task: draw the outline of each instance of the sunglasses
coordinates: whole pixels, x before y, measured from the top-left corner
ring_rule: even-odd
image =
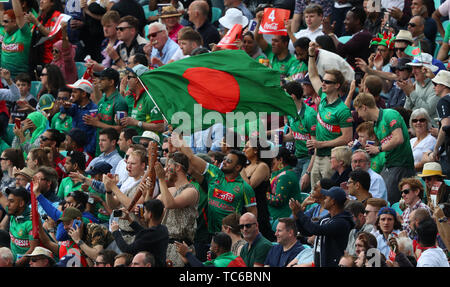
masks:
[[[425,123],[427,120],[423,118],[422,118],[420,119],[412,119],[412,123],[418,123],[416,122]]]
[[[5,160],[5,161],[9,159],[7,158],[5,158],[1,157],[0,160]]]
[[[131,28],[133,27],[129,26],[126,26],[128,27],[116,27],[116,31],[121,31],[121,32],[126,29]]]
[[[402,52],[407,48],[405,47],[401,48],[394,48],[394,51],[402,51]]]
[[[39,137],[41,138],[41,141],[46,141],[51,139],[44,136]]]
[[[336,84],[336,82],[327,80],[323,80],[323,83],[328,84],[326,85]]]
[[[6,23],[10,23],[12,21],[8,20],[4,20],[1,22]]]
[[[257,223],[250,223],[248,224],[240,224],[239,227],[240,229],[244,229],[244,227],[248,229],[249,228],[250,228]]]
[[[94,264],[94,265],[98,266],[99,265],[105,265],[105,262],[99,262],[95,261]]]
[[[402,190],[401,193],[404,194],[408,194],[410,191],[410,189],[404,189],[406,190]]]
[[[36,262],[45,258],[31,258],[30,261],[32,262]]]
[[[229,164],[233,163],[232,162],[232,159],[228,158],[229,157],[225,157],[224,156],[223,161],[225,161]]]
[[[148,148],[149,144],[149,142],[143,142],[142,145],[146,148]]]
[[[41,76],[47,76],[47,73],[42,73]]]
[[[138,78],[135,76],[127,76],[128,81],[129,80],[133,78]]]
[[[161,30],[158,31],[150,34],[148,34],[148,38],[152,38],[153,36],[153,38],[157,36],[158,32],[159,33],[163,31]]]
[[[365,210],[364,213],[365,214],[367,214],[371,212],[378,212],[376,211]]]
[[[414,23],[408,23],[408,26],[414,27],[418,26]]]
[[[63,97],[65,98],[57,98],[57,101],[67,101],[71,98]]]

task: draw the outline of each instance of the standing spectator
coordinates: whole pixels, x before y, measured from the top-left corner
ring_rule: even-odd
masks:
[[[21,4],[19,0],[12,0],[12,10],[6,10],[3,14],[3,21],[4,33],[2,41],[2,46],[1,58],[2,68],[9,70],[14,79],[18,73],[29,73],[29,64],[28,60],[30,51],[31,41],[31,28],[26,21],[26,18]]]
[[[128,16],[130,16],[134,17],[138,21],[138,25],[136,28],[137,33],[142,34],[146,21],[145,14],[142,6],[135,0],[118,0],[110,9],[111,11],[115,11],[119,12],[121,18]]]
[[[387,207],[382,207],[378,213],[376,222],[374,223],[375,228],[372,233],[374,234],[377,239],[377,249],[388,259],[390,251],[389,242],[389,238],[392,236],[397,237],[402,229],[402,225],[398,218],[396,211],[394,209]]]
[[[321,36],[319,35],[324,35],[322,23],[323,19],[323,10],[321,5],[314,3],[312,3],[305,7],[304,14],[304,18],[307,28],[300,30],[294,34],[295,38],[298,39],[302,37],[307,37],[312,41],[316,41],[316,37]],[[293,39],[291,39],[292,43],[294,42]],[[294,20],[296,16],[294,13]],[[291,30],[293,33],[292,29]]]
[[[327,70],[323,76],[323,80],[320,79],[315,61],[316,53],[316,48],[315,43],[311,43],[308,51],[309,59],[308,68],[308,72],[310,80],[314,89],[320,97],[321,100],[318,109],[316,133],[316,140],[311,140],[307,141],[307,149],[315,149],[315,156],[313,166],[311,172],[311,182],[315,183],[322,178],[329,178],[333,175],[330,163],[331,150],[333,147],[345,145],[352,139],[353,132],[352,125],[353,120],[349,109],[339,97],[339,90],[342,86],[344,82],[344,77],[340,71],[336,70]]]
[[[64,157],[59,151],[61,143],[63,143],[65,139],[65,135],[57,130],[55,129],[47,129],[40,137],[40,147],[43,148],[47,147],[51,149],[51,152],[47,155],[49,155],[49,160],[53,168],[57,171],[59,179],[63,178],[65,174],[64,169]]]
[[[370,233],[373,229],[373,225],[367,224],[364,216],[365,212],[365,205],[359,201],[348,201],[346,204],[345,209],[353,215],[353,219],[355,223],[354,228],[350,231],[347,246],[345,252],[351,255],[358,255],[355,250],[356,250],[356,245],[359,238],[359,234],[363,232]]]
[[[96,132],[96,128],[91,126],[87,125],[83,119],[84,116],[88,114],[94,115],[98,112],[98,108],[96,104],[90,99],[90,96],[93,91],[92,85],[89,81],[84,79],[80,79],[72,85],[68,85],[72,90],[70,102],[66,102],[62,105],[61,110],[62,113],[65,113],[72,117],[73,121],[72,124],[73,128],[78,128],[84,131],[86,134],[87,143],[84,147],[85,151],[92,155],[95,155]]]
[[[119,184],[121,185],[128,177],[128,172],[126,168],[127,162],[127,157],[132,152],[130,151],[134,150],[136,145],[132,143],[132,138],[133,136],[137,136],[137,131],[134,129],[130,128],[126,128],[120,133],[118,142],[118,146],[120,151],[125,153],[125,154],[124,158],[120,161],[119,162],[116,167],[115,174],[118,174],[119,178]]]
[[[360,150],[364,151],[367,157],[370,164],[370,168],[373,172],[367,170],[373,178],[374,173],[380,173],[384,167],[386,158],[384,152],[379,153],[376,155],[370,155],[365,151],[367,143],[371,141],[377,145],[380,143],[376,137],[374,130],[374,126],[373,122],[362,122],[357,126],[356,132],[358,136],[357,140],[361,147],[357,150],[353,150],[353,154]],[[351,149],[357,148],[357,143],[353,142],[354,148]],[[367,167],[364,161],[364,169]],[[354,162],[357,164],[359,162]]]
[[[349,233],[354,226],[354,223],[350,213],[344,210],[344,206],[346,201],[346,194],[344,190],[338,187],[333,187],[328,190],[322,189],[321,192],[326,198],[323,206],[329,211],[328,215],[319,219],[319,222],[313,222],[309,216],[306,216],[300,208],[300,203],[297,201],[291,201],[290,206],[293,212],[297,227],[301,234],[307,236],[316,235],[314,246],[314,265],[317,267],[337,267],[340,259],[344,253],[347,244]]]
[[[295,33],[300,29],[303,18],[304,20],[305,14],[305,10],[308,4],[313,4],[320,5],[323,10],[323,15],[324,17],[323,22],[326,26],[330,26],[331,22],[330,21],[331,16],[333,7],[333,3],[332,1],[320,0],[315,0],[308,2],[303,1],[299,0],[295,0],[295,9],[293,14],[291,30],[292,30],[292,33]]]
[[[362,203],[365,206],[369,198],[373,198],[369,191],[370,185],[370,177],[369,173],[361,169],[356,169],[349,174],[348,187],[349,194],[355,197],[357,201]]]
[[[64,166],[66,173],[69,174],[72,172],[78,172],[84,174],[86,163],[85,157],[83,153],[78,151],[70,151],[67,153],[66,160]],[[68,176],[61,180],[61,184],[59,186],[58,190],[57,195],[61,200],[66,198],[70,193],[76,190],[80,190],[82,186],[81,182],[75,182]],[[81,212],[83,210],[80,208]]]
[[[113,65],[112,60],[109,55],[108,50],[112,51],[117,49],[122,42],[118,38],[116,27],[117,27],[120,21],[120,16],[118,12],[113,10],[109,10],[102,16],[101,23],[103,27],[103,31],[105,39],[103,41],[101,45],[101,54],[103,58],[101,65],[94,65],[94,71],[100,71],[104,68],[109,68]]]
[[[247,212],[241,216],[239,222],[239,226],[241,230],[243,238],[247,242],[241,249],[240,256],[248,267],[262,267],[267,257],[267,255],[273,244],[263,236],[259,231],[259,229],[256,216],[252,213]]]
[[[75,63],[75,58],[76,46],[70,43],[67,34],[67,22],[62,22],[61,25],[62,36],[62,40],[59,40],[53,44],[52,52],[53,58],[51,63],[59,67],[64,76],[65,81],[69,83],[73,83],[77,81],[78,77],[77,70]]]
[[[222,232],[223,232],[229,235],[232,240],[231,251],[234,255],[239,256],[240,253],[243,246],[245,245],[246,241],[243,239],[240,231],[239,222],[241,216],[240,214],[235,212],[228,215],[222,219]]]
[[[390,109],[380,109],[376,107],[375,100],[373,96],[369,94],[359,94],[356,98],[353,104],[359,116],[365,121],[375,121],[374,131],[381,144],[379,146],[371,145],[366,145],[366,150],[370,154],[377,154],[382,151],[386,151],[386,162],[381,175],[385,181],[388,193],[388,201],[392,204],[399,201],[401,196],[396,183],[405,177],[409,177],[415,175],[414,164],[414,160],[409,140],[409,134],[405,123],[402,117],[397,111]]]
[[[147,251],[155,256],[155,267],[166,267],[166,254],[169,238],[167,227],[161,223],[163,218],[164,204],[159,200],[155,199],[144,202],[144,220],[147,228],[142,227],[137,221],[133,221],[126,210],[122,209],[125,219],[129,221],[131,226],[136,232],[136,236],[133,242],[129,244],[123,239],[122,235],[119,231],[119,225],[115,222],[111,224],[112,233],[119,248],[124,252],[132,254],[136,254],[141,251]]]
[[[208,2],[200,0],[195,0],[190,4],[187,12],[189,16],[189,19],[193,24],[194,29],[201,34],[203,41],[203,47],[209,48],[209,44],[215,43],[216,45],[220,40],[220,35],[216,28],[210,22],[208,18],[209,9]]]
[[[427,205],[422,202],[422,199],[424,195],[424,189],[422,183],[418,179],[414,178],[403,178],[399,184],[399,190],[401,190],[402,196],[403,199],[407,208],[404,211],[402,215],[403,220],[402,224],[403,230],[407,230],[408,236],[412,237],[411,230],[409,222],[410,222],[410,214],[415,210],[420,208],[428,211],[431,217],[432,213],[430,209]]]
[[[442,249],[436,246],[436,239],[438,231],[437,226],[433,219],[426,219],[420,223],[417,229],[418,241],[421,245],[423,247],[427,248],[420,256],[417,261],[417,267],[449,267],[449,263],[445,254]]]
[[[418,108],[413,111],[410,117],[410,121],[409,126],[412,128],[411,133],[416,137],[411,138],[410,142],[414,158],[414,163],[416,171],[421,171],[425,162],[424,159],[424,154],[427,153],[432,152],[436,143],[436,138],[431,135],[431,119],[427,111],[423,108]]]
[[[269,251],[267,255],[266,259],[264,263],[265,267],[285,267],[301,252],[305,249],[302,245],[297,239],[297,228],[295,222],[292,218],[280,218],[276,228],[276,236],[278,244],[272,247]]]
[[[179,23],[180,17],[182,14],[176,10],[176,8],[170,5],[171,6],[164,6],[162,9],[160,17],[162,23],[166,26],[168,33],[169,38],[175,42],[178,43],[178,33],[183,27],[184,26]]]
[[[352,152],[350,148],[346,146],[340,146],[332,148],[330,158],[330,168],[336,172],[331,176],[331,180],[333,180],[338,187],[340,184],[345,182],[349,179],[349,175],[352,170],[351,167],[351,160]]]

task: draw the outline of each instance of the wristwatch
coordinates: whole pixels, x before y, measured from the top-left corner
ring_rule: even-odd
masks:
[[[138,122],[138,127],[141,128],[142,128],[143,124],[143,122],[141,121]]]
[[[382,145],[381,145],[378,147],[380,153],[381,151],[382,153]]]

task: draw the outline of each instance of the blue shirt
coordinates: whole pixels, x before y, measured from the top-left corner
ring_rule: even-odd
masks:
[[[163,64],[167,64],[167,63],[180,48],[177,43],[172,40],[168,38],[161,52],[157,49],[152,49],[151,56],[151,57],[155,57],[160,59]]]
[[[273,246],[269,251],[265,260],[264,265],[268,265],[271,267],[286,267],[292,260],[296,258],[299,253],[304,250],[304,248],[302,244],[298,241],[288,250],[286,251],[283,250],[283,246],[279,244]]]
[[[97,157],[92,160],[86,170],[89,170],[93,168],[97,162],[105,162],[111,165],[112,167],[110,173],[115,174],[115,170],[117,165],[122,159],[119,154],[117,150],[115,148],[115,150],[108,154],[102,153]]]

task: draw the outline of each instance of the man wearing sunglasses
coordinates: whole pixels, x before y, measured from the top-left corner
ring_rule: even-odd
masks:
[[[167,64],[172,57],[175,53],[182,53],[182,52],[179,46],[176,42],[169,38],[167,29],[165,25],[158,22],[153,22],[155,23],[150,24],[147,37],[150,41],[152,47],[150,55],[151,61],[152,66],[157,67]]]

